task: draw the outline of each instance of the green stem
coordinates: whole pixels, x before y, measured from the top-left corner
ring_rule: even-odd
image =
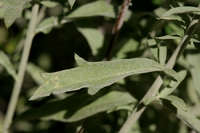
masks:
[[[145,104],[144,106],[143,103],[145,101],[147,101],[153,97],[158,93],[159,89],[162,85],[162,81],[163,82],[160,76],[158,76],[148,91],[139,103],[135,108],[136,111],[133,111],[131,115],[129,116],[127,120],[122,127],[119,132],[120,133],[128,133],[133,125],[134,124],[135,124],[145,110],[146,108]],[[193,20],[189,26],[188,27],[184,36],[180,42],[180,43],[177,47],[168,61],[166,65],[166,67],[171,68],[173,68],[182,50],[183,49],[185,48],[188,43],[188,42],[195,31],[197,23],[199,23],[199,20]],[[137,108],[141,106],[143,106],[139,109]]]
[[[32,43],[33,37],[34,37],[37,20],[38,13],[39,7],[39,5],[37,4],[35,4],[32,9],[32,15],[28,29],[24,47],[22,56],[19,67],[19,71],[17,76],[17,80],[15,82],[13,90],[10,101],[9,102],[8,109],[5,118],[3,128],[3,133],[8,133],[9,131],[10,126],[12,122],[13,118],[16,108],[17,103],[21,89],[24,78],[26,68],[30,51]]]

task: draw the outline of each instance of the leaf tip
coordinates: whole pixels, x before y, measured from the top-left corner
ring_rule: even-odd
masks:
[[[75,57],[75,60],[78,66],[79,66],[89,63],[78,55],[76,53],[74,57]]]

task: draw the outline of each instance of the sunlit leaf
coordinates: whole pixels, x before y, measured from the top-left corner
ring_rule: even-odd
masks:
[[[46,34],[50,32],[54,27],[58,26],[58,21],[57,17],[50,17],[45,19],[41,22],[40,22],[36,29],[36,33],[37,33],[41,32]]]
[[[135,58],[133,59],[125,59],[109,61],[93,62],[89,62],[85,65],[79,66],[75,68],[70,69],[52,73],[43,74],[46,81],[45,83],[44,83],[39,87],[31,98],[31,100],[33,100],[42,97],[48,96],[51,94],[58,94],[66,92],[78,90],[82,88],[88,87],[90,92],[88,93],[93,94],[102,88],[110,85],[128,76],[132,75],[145,73],[159,71],[163,71],[168,74],[172,76],[175,76],[174,78],[176,78],[177,74],[173,70],[165,68],[165,67],[152,60],[145,58]]]
[[[157,43],[155,39],[148,39],[147,42],[150,48],[152,54],[154,58],[158,61],[159,61],[159,53],[158,55],[159,51],[157,45]]]
[[[16,72],[14,67],[10,61],[10,60],[6,54],[2,51],[0,51],[0,65],[1,65],[7,70],[9,74],[13,76],[14,79],[16,79]]]
[[[167,46],[159,46],[159,60],[160,64],[165,65],[165,64],[167,57]]]
[[[192,79],[196,90],[197,90],[197,91],[200,96],[200,73],[199,75],[200,71],[200,54],[192,54],[188,55],[186,59],[187,59],[187,61],[191,67],[190,66],[190,71],[192,75]]]
[[[117,90],[117,88],[116,87],[114,91],[110,91],[107,93],[99,93],[93,96],[83,93],[85,94],[76,94],[63,100],[59,100],[47,103],[46,105],[42,105],[42,106],[38,108],[32,109],[24,113],[22,116],[23,117],[27,119],[32,119],[41,118],[47,120],[56,120],[66,122],[72,122],[81,120],[101,112],[105,112],[114,108],[118,108],[125,105],[132,104],[136,104],[136,99],[134,98],[128,93],[121,90]]]
[[[49,8],[57,7],[56,6],[60,3],[58,3],[54,1],[51,1],[47,0],[49,1],[46,0],[45,1],[41,1],[41,4]]]
[[[2,7],[3,9],[3,16],[6,27],[10,27],[15,21],[16,19],[20,17],[24,8],[26,3],[30,1],[28,0],[4,0],[3,3]]]
[[[129,39],[127,40],[126,41],[124,45],[123,43],[122,49],[121,47],[119,51],[118,51],[116,56],[119,58],[124,58],[128,56],[126,55],[132,53],[137,50],[139,50],[137,48],[139,47],[139,43],[135,40],[133,39]]]
[[[87,4],[84,5],[80,7],[67,16],[66,15],[66,19],[73,18],[88,17],[96,16],[100,16],[113,17],[111,18],[115,17],[114,7],[106,2],[107,1],[97,1]]]
[[[172,35],[164,35],[166,36],[155,37],[155,39],[162,40],[174,40],[179,39],[180,41],[181,37]]]
[[[162,19],[162,17],[166,17],[176,14],[191,13],[200,12],[200,8],[189,6],[182,6],[184,7],[179,7],[173,8],[164,13],[161,17]]]

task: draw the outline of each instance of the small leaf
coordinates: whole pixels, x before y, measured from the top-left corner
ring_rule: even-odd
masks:
[[[171,81],[169,86],[165,88],[159,93],[158,97],[164,98],[165,97],[169,95],[173,92],[174,92],[174,91],[185,78],[187,74],[187,72],[185,71],[180,71],[182,72],[178,72],[178,74],[180,78],[176,81]]]
[[[15,80],[16,80],[17,75],[16,74],[15,68],[14,67],[10,61],[7,55],[2,51],[0,51],[0,66],[1,64],[4,68],[5,66],[5,68],[8,72],[11,76],[12,75]]]
[[[46,82],[41,85],[36,91],[30,100],[33,100],[42,97],[48,96],[53,93],[53,94],[57,94],[78,90],[87,87],[94,90],[94,91],[110,85],[128,76],[132,75],[145,73],[159,71],[163,71],[168,74],[174,77],[175,78],[177,78],[176,72],[170,69],[168,69],[154,61],[146,58],[135,58],[133,59],[125,59],[109,61],[94,62],[90,62],[85,65],[79,66],[75,68],[70,69],[52,73],[43,74],[46,80]]]
[[[58,26],[58,21],[57,17],[50,17],[45,19],[41,22],[40,22],[36,29],[36,33],[42,32],[42,33],[46,34],[50,32],[54,27]]]
[[[175,40],[179,39],[180,41],[181,37],[172,35],[164,35],[166,36],[156,37],[155,38],[155,39],[162,40]]]
[[[176,112],[177,117],[181,120],[188,126],[190,127],[197,132],[200,132],[200,120],[191,112],[193,111],[189,111],[186,106],[186,105],[183,100],[175,96],[168,96],[165,98],[163,99],[169,100],[174,107],[176,107],[177,111]]]
[[[4,0],[3,5],[3,7],[2,7],[4,10],[3,16],[6,27],[8,28],[14,23],[16,19],[20,17],[24,8],[26,3],[30,1],[28,0]]]
[[[49,1],[44,0],[46,1],[41,1],[41,4],[49,8],[53,8],[57,6],[59,3],[54,1],[51,1],[47,0]]]
[[[125,44],[123,44],[122,48],[118,49],[120,50],[118,51],[116,56],[119,58],[123,58],[127,57],[127,54],[135,52],[137,50],[138,50],[139,43],[137,43],[139,42],[133,39],[129,39],[127,40],[126,40]]]
[[[56,120],[66,122],[72,122],[81,120],[101,112],[111,111],[114,108],[118,108],[119,110],[121,106],[124,106],[130,104],[135,105],[137,101],[134,97],[133,97],[128,93],[121,90],[119,91],[115,89],[108,92],[107,91],[107,90],[102,93],[102,91],[99,93],[93,96],[83,93],[85,94],[78,93],[71,96],[63,100],[59,100],[50,102],[45,105],[41,106],[42,107],[32,109],[24,113],[21,117],[27,119],[34,119],[41,118],[45,120]]]
[[[165,65],[165,64],[167,57],[167,46],[159,46],[159,60],[160,64]]]
[[[89,44],[91,48],[93,55],[95,55],[98,53],[99,47],[100,49],[103,45],[104,40],[104,36],[100,30],[99,29],[89,28],[84,28],[78,27],[78,31],[85,37]]]
[[[113,6],[109,4],[105,1],[99,0],[101,1],[90,2],[92,3],[86,4],[80,7],[67,16],[66,15],[66,19],[73,18],[87,17],[98,16],[112,17],[113,19],[115,16],[114,8]]]
[[[29,63],[27,67],[27,71],[32,77],[36,82],[36,83],[40,85],[41,84],[45,81],[44,80],[41,76],[41,72],[42,73],[46,72],[37,66],[31,63]]]
[[[76,1],[77,0],[68,0],[68,2],[71,8],[72,8]]]
[[[157,43],[155,39],[148,39],[148,41],[147,42],[150,48],[152,54],[154,58],[158,61],[159,59],[159,53],[158,55],[159,52],[157,47]]]
[[[173,8],[164,13],[161,17],[162,18],[163,16],[163,18],[176,14],[191,13],[200,12],[200,8],[189,6],[182,6],[184,7],[179,7]]]

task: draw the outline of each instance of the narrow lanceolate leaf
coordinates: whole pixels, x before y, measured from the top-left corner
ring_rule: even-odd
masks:
[[[103,34],[99,29],[91,28],[84,28],[78,27],[79,32],[85,37],[89,44],[91,48],[93,54],[95,55],[97,54],[99,49],[103,46],[104,38]]]
[[[8,57],[4,52],[0,51],[0,65],[1,65],[7,70],[9,74],[13,76],[14,79],[16,79],[16,72],[14,67],[10,61]]]
[[[54,1],[51,1],[47,0],[49,1],[45,0],[45,1],[41,1],[41,3],[44,7],[45,6],[49,8],[53,8],[57,6],[58,5],[60,4]]]
[[[76,1],[77,0],[68,0],[68,2],[71,8],[72,8]]]
[[[95,62],[88,62],[88,63],[78,67],[53,73],[42,74],[46,81],[39,87],[31,98],[31,100],[37,99],[38,98],[48,96],[53,93],[53,94],[57,94],[67,92],[78,90],[82,88],[88,87],[90,93],[94,93],[102,88],[110,85],[128,76],[132,75],[145,73],[159,71],[163,71],[168,74],[174,77],[174,78],[178,78],[176,72],[170,69],[168,69],[154,61],[146,58],[136,58],[132,59],[125,59],[109,61]]]
[[[169,101],[170,101],[171,104],[175,107],[176,107],[177,111],[176,109],[176,114],[179,119],[183,121],[186,125],[190,127],[197,132],[200,132],[200,119],[197,118],[186,106],[186,105],[183,100],[175,96],[168,96],[163,99],[165,99]]]
[[[114,7],[106,2],[107,1],[97,1],[87,4],[84,5],[74,11],[66,17],[66,19],[71,18],[89,17],[96,16],[100,16],[113,17],[111,18],[115,17]]]
[[[200,96],[200,73],[199,75],[200,71],[200,55],[199,53],[197,54],[193,54],[187,55],[186,60],[187,58],[187,61],[191,67],[190,68],[190,72],[192,76],[192,81],[193,79],[194,86]]]
[[[28,0],[5,0],[3,1],[3,5],[2,7],[4,11],[3,12],[3,16],[6,27],[10,27],[15,21],[16,19],[20,17],[24,8],[26,3],[30,1]]]
[[[188,6],[182,6],[184,7],[179,7],[173,8],[164,13],[161,17],[162,19],[162,17],[166,17],[177,14],[189,13],[193,13],[200,12],[200,8]]]
[[[46,120],[56,120],[66,122],[72,122],[81,120],[101,112],[106,112],[110,110],[114,111],[114,108],[118,108],[118,109],[123,106],[131,104],[134,105],[136,104],[137,100],[128,93],[121,90],[119,91],[116,89],[105,93],[105,90],[103,93],[101,92],[93,96],[91,96],[85,93],[83,94],[79,93],[69,97],[63,100],[59,100],[48,103],[38,108],[35,108],[28,111],[21,115],[22,118],[27,119],[36,119],[40,118]]]
[[[180,78],[176,81],[171,81],[171,82],[168,87],[164,88],[159,94],[158,96],[162,98],[163,98],[169,95],[173,92],[174,92],[174,91],[185,78],[187,74],[187,72],[186,71],[182,71],[178,73],[178,74]]]
[[[165,65],[165,64],[167,57],[167,46],[159,46],[159,60],[160,64]]]
[[[180,41],[181,37],[173,35],[166,35],[164,36],[157,37],[154,39],[161,40],[175,40],[179,39]]]

